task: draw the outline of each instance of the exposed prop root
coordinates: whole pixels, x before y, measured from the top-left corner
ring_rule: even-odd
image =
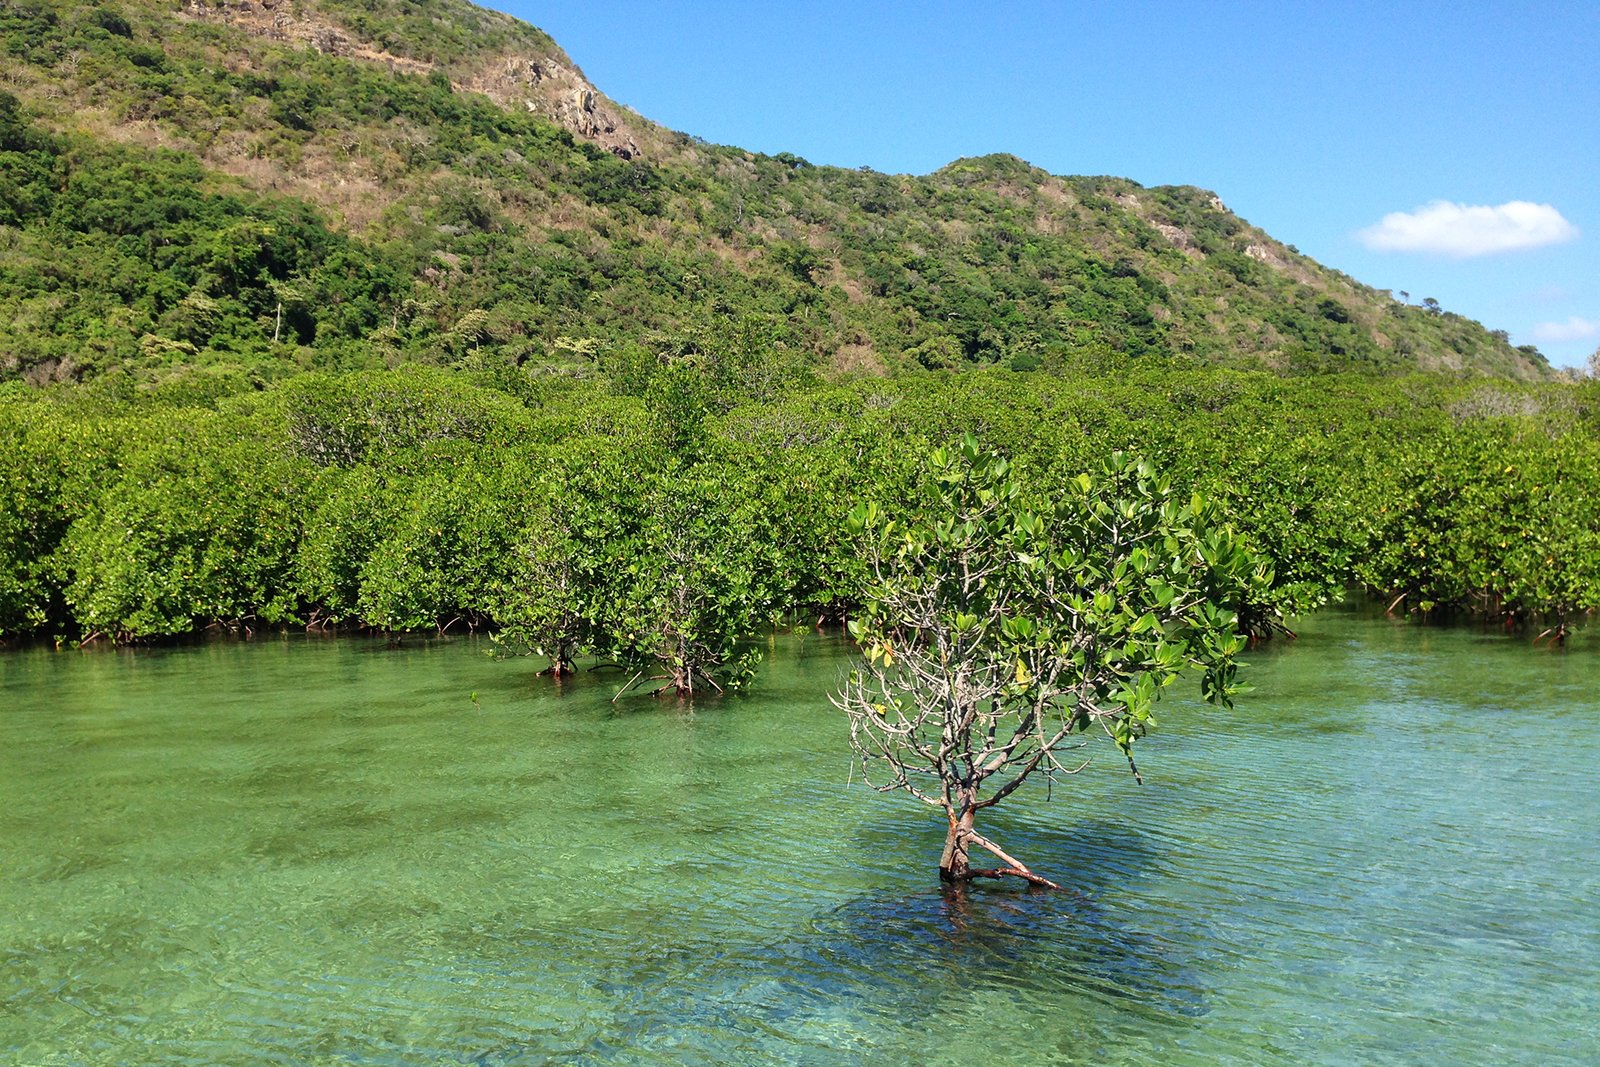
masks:
[[[975,831],[968,829],[964,835],[967,841],[989,852],[1002,862],[1006,866],[989,869],[968,869],[965,876],[968,880],[979,877],[998,879],[1008,876],[1020,877],[1031,884],[1058,891],[1065,891],[1063,887],[1031,871],[1023,864]]]
[[[967,879],[986,878],[999,879],[1009,876],[1014,876],[1023,879],[1031,884],[1057,891],[1065,892],[1065,888],[1024,868],[1007,867],[988,869],[968,869]]]
[[[670,692],[680,697],[692,699],[697,691],[694,685],[694,678],[699,677],[718,695],[724,694],[724,689],[706,672],[697,670],[691,671],[684,679],[670,674],[661,674],[646,677],[641,669],[613,696],[612,703],[616,703],[623,695],[642,682],[664,682],[664,684],[648,693],[654,698]]]
[[[640,670],[633,675],[628,681],[613,697],[611,702],[615,704],[618,699],[631,689],[642,678],[644,671]]]
[[[1564,645],[1567,633],[1564,623],[1560,623],[1555,626],[1548,628],[1533,639],[1532,644],[1536,645],[1542,640],[1548,637],[1551,646]]]

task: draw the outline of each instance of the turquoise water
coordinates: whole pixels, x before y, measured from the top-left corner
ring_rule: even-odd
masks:
[[[825,694],[844,663],[843,645],[825,636],[778,638],[753,696],[691,707],[640,697],[609,703],[617,678],[590,674],[559,688],[524,661],[493,661],[470,639],[407,645],[287,638],[142,652],[16,653],[0,657],[0,1062],[30,1064],[972,1063],[1597,1063],[1600,1053],[1600,652],[1545,649],[1474,630],[1430,630],[1330,612],[1307,622],[1300,639],[1252,654],[1254,692],[1233,713],[1170,703],[1142,755],[1139,788],[1109,750],[1051,799],[1032,794],[986,824],[999,843],[1073,893],[990,886],[950,896],[933,874],[943,830],[918,803],[848,785],[844,730]]]

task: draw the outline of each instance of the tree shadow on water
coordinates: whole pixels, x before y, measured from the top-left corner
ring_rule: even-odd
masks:
[[[1173,937],[1170,914],[1159,924],[1141,922],[1139,913],[1114,903],[1157,859],[1149,841],[1136,831],[1112,823],[1092,822],[1061,829],[1032,828],[1007,833],[1005,842],[1067,888],[1060,893],[1014,881],[949,886],[935,882],[932,868],[938,845],[928,852],[929,881],[925,890],[859,897],[814,920],[815,954],[829,961],[837,973],[910,979],[907,988],[913,996],[938,996],[943,983],[918,980],[927,975],[949,975],[964,994],[985,986],[1049,998],[1079,994],[1122,1001],[1161,1014],[1193,1018],[1208,1011],[1199,972],[1185,959],[1200,930]]]
[[[787,937],[738,943],[678,944],[673,965],[615,970],[602,987],[618,1011],[608,1031],[645,1043],[655,1031],[728,1035],[756,1031],[773,1039],[806,1042],[816,1035],[901,1035],[901,1042],[919,1042],[933,1029],[993,1022],[985,1013],[999,1010],[1042,1036],[1079,1019],[1114,1028],[1118,1015],[1142,1031],[1167,1025],[1186,1029],[1209,1011],[1201,970],[1189,961],[1202,929],[1173,936],[1170,916],[1149,925],[1115,898],[1157,860],[1144,835],[1110,823],[1085,823],[1063,830],[1011,830],[1006,840],[1053,872],[1071,876],[1072,888],[1059,893],[1018,883],[941,886],[933,868],[938,846],[916,852],[927,861],[925,882],[902,869],[886,873],[884,889],[857,895],[813,916]],[[902,859],[908,855],[903,826],[869,828],[866,855]]]
[[[514,974],[523,968],[515,944],[537,943],[541,960],[562,959],[585,1003],[582,1021],[569,1027],[559,1049],[582,1060],[663,1056],[672,1060],[748,1059],[756,1049],[786,1062],[844,1063],[891,1055],[913,1061],[925,1051],[1004,1025],[1041,1057],[1055,1055],[1055,1042],[1085,1032],[1113,1045],[1125,1031],[1151,1038],[1158,1029],[1189,1030],[1208,1012],[1205,967],[1196,959],[1209,934],[1194,918],[1170,908],[1156,919],[1123,902],[1161,858],[1149,837],[1125,826],[1095,821],[1062,829],[1009,825],[1002,840],[1072,888],[1060,893],[1012,883],[948,887],[936,881],[937,841],[887,821],[871,827],[845,850],[859,863],[867,858],[880,878],[857,867],[845,896],[823,882],[779,881],[769,887],[789,904],[810,884],[820,909],[787,930],[772,926],[759,911],[690,929],[674,929],[673,911],[612,917],[628,934],[545,925],[513,936],[495,970]],[[483,1063],[531,1063],[559,1051],[548,1039],[533,1038],[486,1052]]]

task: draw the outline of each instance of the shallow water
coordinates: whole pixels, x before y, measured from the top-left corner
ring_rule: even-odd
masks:
[[[637,1062],[913,1063],[1596,1063],[1600,1053],[1600,653],[1585,645],[1561,652],[1471,630],[1433,630],[1329,612],[1307,622],[1299,639],[1252,654],[1254,691],[1232,713],[1170,702],[1143,750],[1141,788],[1109,749],[1050,800],[1031,795],[987,823],[996,840],[1073,893],[989,886],[951,897],[932,874],[943,831],[915,801],[846,786],[845,731],[824,695],[845,661],[836,638],[778,639],[753,696],[693,707],[641,697],[608,702],[617,678],[591,674],[561,688],[467,639],[406,646],[290,638],[144,652],[18,653],[0,657],[0,1062],[30,1064],[501,1064]]]

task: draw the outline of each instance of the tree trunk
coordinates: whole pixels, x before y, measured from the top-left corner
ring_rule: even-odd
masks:
[[[564,638],[558,638],[555,642],[554,650],[550,654],[551,663],[543,672],[559,680],[576,672],[573,663],[573,642]]]
[[[967,805],[960,816],[952,818],[940,862],[939,874],[941,881],[948,883],[967,882],[970,878],[969,845],[968,835],[974,826],[975,813],[971,806]]]
[[[939,875],[942,882],[950,884],[965,884],[977,878],[1000,879],[1009,876],[1018,877],[1034,885],[1060,891],[1061,886],[1036,874],[1020,862],[975,831],[975,810],[969,801],[963,805],[962,813],[958,818],[952,817],[940,863]],[[970,862],[970,849],[975,843],[1001,860],[1006,866],[990,869],[974,869]]]

